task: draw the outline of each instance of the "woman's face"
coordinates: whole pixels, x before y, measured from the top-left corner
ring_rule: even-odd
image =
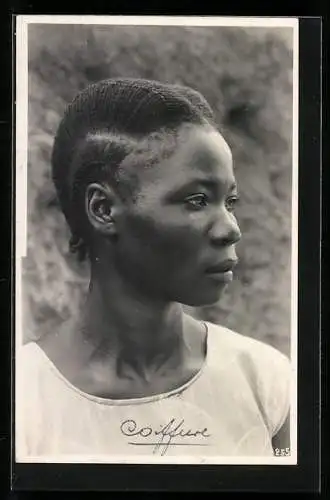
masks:
[[[142,292],[152,297],[194,306],[210,304],[218,300],[223,289],[232,278],[232,269],[237,260],[235,246],[241,235],[233,210],[237,195],[237,190],[233,169],[231,152],[223,138],[216,130],[209,128],[195,127],[183,134],[180,144],[171,157],[149,168],[141,169],[138,175],[139,181],[138,195],[133,203],[127,204],[117,222],[118,237],[115,244],[115,263],[118,270],[128,281]]]

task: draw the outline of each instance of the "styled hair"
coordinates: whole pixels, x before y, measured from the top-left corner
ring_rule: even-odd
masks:
[[[70,250],[78,253],[79,259],[84,259],[89,249],[83,201],[88,183],[102,180],[114,183],[124,197],[128,187],[123,178],[123,162],[129,159],[133,161],[138,159],[137,163],[154,162],[173,151],[173,142],[184,125],[192,125],[215,124],[212,110],[203,96],[191,88],[142,79],[116,78],[98,82],[81,91],[67,107],[56,134],[52,154],[52,175],[60,205],[71,231]],[[167,138],[173,138],[168,143]]]

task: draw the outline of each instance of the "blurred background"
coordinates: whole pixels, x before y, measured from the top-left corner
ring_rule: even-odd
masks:
[[[28,251],[23,263],[24,316],[23,320],[25,341],[56,330],[58,324],[75,314],[88,285],[88,267],[77,262],[76,257],[68,252],[68,229],[58,207],[50,175],[50,158],[54,135],[66,105],[79,91],[93,81],[116,76],[148,78],[191,86],[203,94],[214,109],[222,131],[232,150],[241,199],[237,214],[243,236],[238,248],[240,261],[235,278],[218,304],[189,310],[194,316],[224,325],[243,334],[262,340],[289,354],[290,345],[291,199],[292,77],[292,28],[199,27],[51,25],[33,25],[29,24],[29,117],[28,192]]]

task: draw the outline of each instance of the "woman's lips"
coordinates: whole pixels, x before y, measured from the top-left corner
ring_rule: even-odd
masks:
[[[206,274],[211,278],[224,283],[228,283],[232,281],[233,277],[233,270],[237,263],[237,260],[230,259],[209,267],[206,270]]]
[[[208,267],[206,268],[206,272],[211,274],[216,273],[224,273],[228,271],[232,271],[233,269],[237,264],[237,259],[226,259],[226,260]]]
[[[219,282],[224,283],[230,283],[233,279],[233,272],[231,271],[227,271],[223,272],[208,272],[207,275],[210,278]]]

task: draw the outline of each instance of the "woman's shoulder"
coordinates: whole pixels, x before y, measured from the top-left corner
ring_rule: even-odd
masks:
[[[46,360],[43,352],[36,341],[30,341],[26,343],[17,347],[16,352],[16,366],[18,369],[25,377],[30,375],[31,376],[30,380],[33,380],[42,369],[44,371],[48,364]]]
[[[261,341],[242,335],[227,328],[209,323],[209,365],[214,376],[221,376],[226,371],[226,379],[235,385],[235,391],[245,391],[246,383],[252,393],[268,424],[272,435],[275,435],[282,425],[289,412],[291,396],[292,367],[289,358],[277,349]]]
[[[22,360],[24,360],[33,357],[39,357],[40,352],[40,348],[38,346],[37,342],[33,341],[29,341],[22,344],[17,347],[17,357],[18,357]]]
[[[212,354],[218,359],[223,356],[227,358],[233,356],[242,360],[249,360],[257,364],[266,365],[277,363],[286,365],[290,364],[288,357],[276,348],[260,340],[255,339],[246,335],[241,334],[226,327],[208,322],[209,338],[209,346]]]

